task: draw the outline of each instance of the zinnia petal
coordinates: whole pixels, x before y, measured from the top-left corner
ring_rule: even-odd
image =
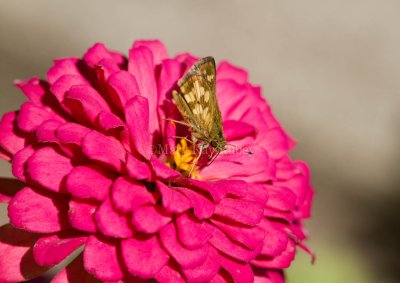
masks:
[[[35,151],[31,157],[27,161],[27,171],[31,179],[45,188],[52,191],[59,192],[65,192],[64,182],[67,175],[73,167],[71,163],[71,160],[56,150],[56,148],[49,147],[45,147]]]
[[[113,176],[108,172],[103,169],[99,166],[95,165],[89,165],[87,166],[79,166],[75,167],[71,170],[67,176],[66,181],[66,188],[69,193],[78,198],[88,199],[93,199],[101,201],[106,198],[113,183]]]
[[[97,210],[95,216],[96,222],[99,229],[102,233],[106,236],[121,238],[128,238],[132,236],[134,232],[130,224],[128,216],[116,210],[113,206],[110,198],[107,198],[101,205]]]
[[[5,114],[4,114],[0,122],[0,147],[6,152],[13,155],[24,147],[25,139],[20,131],[16,126],[16,120],[17,114],[14,112],[10,112]]]
[[[15,229],[12,225],[8,224],[0,227],[0,282],[9,283],[24,281],[35,277],[45,272],[48,268],[39,266],[35,261],[33,256],[32,247],[39,236],[19,229]]]
[[[117,248],[117,243],[115,240],[107,239],[108,240],[95,236],[90,236],[87,241],[84,250],[83,258],[84,266],[86,270],[97,278],[104,281],[117,281],[123,277],[123,273],[119,256]]]
[[[150,109],[156,109],[157,103],[157,87],[155,79],[154,58],[153,54],[150,49],[142,45],[143,46],[136,47],[134,46],[129,52],[129,56],[128,71],[133,74],[137,81],[139,87],[140,93],[143,97],[147,98]],[[149,132],[153,135],[158,127],[158,119],[156,111],[149,113]]]
[[[207,257],[209,246],[207,244],[197,249],[188,249],[181,245],[178,240],[177,235],[176,229],[172,223],[170,223],[161,230],[160,234],[160,238],[162,243],[164,247],[179,264],[184,268],[193,268],[203,264]]]
[[[94,215],[98,207],[98,204],[92,201],[86,200],[85,202],[84,200],[72,199],[69,203],[69,209],[68,214],[69,222],[73,228],[81,231],[88,232],[92,232],[92,233],[97,231],[96,224],[94,220]]]
[[[112,200],[115,207],[122,212],[127,212],[135,210],[136,208],[145,204],[154,204],[156,201],[155,197],[149,192],[143,184],[126,176],[125,177],[121,177],[116,180],[113,185],[111,195]]]
[[[54,193],[35,190],[32,188],[26,187],[18,192],[10,202],[8,208],[8,214],[10,219],[10,223],[14,225],[17,228],[23,229],[31,232],[46,233],[58,232],[68,227],[67,213],[68,209],[68,200],[61,195],[58,195]]]
[[[145,279],[154,277],[156,273],[158,273],[163,266],[165,266],[168,261],[169,257],[167,253],[161,246],[157,237],[155,236],[146,236],[137,234],[133,237],[129,239],[122,241],[121,248],[122,246],[122,255],[129,271],[133,275],[138,276]]]
[[[138,95],[129,100],[125,108],[126,112],[126,118],[130,136],[132,144],[137,152],[147,159],[150,159],[152,153],[151,148],[149,128],[149,107],[148,100],[143,97]]]
[[[59,263],[63,260],[80,246],[84,244],[86,239],[88,238],[73,231],[66,231],[55,235],[47,236],[40,238],[35,244],[33,248],[33,254],[36,262],[42,266],[50,267],[55,265]]]

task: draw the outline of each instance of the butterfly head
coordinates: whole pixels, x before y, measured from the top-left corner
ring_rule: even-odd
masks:
[[[226,139],[213,139],[212,141],[211,139],[210,145],[214,150],[218,152],[222,152],[222,151],[226,150],[226,146],[227,144],[225,140]]]

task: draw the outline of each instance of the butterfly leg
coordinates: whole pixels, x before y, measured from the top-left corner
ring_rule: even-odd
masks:
[[[219,155],[221,153],[219,152],[218,151],[206,165],[207,166],[211,165]]]
[[[190,143],[194,144],[194,142],[188,138],[187,137],[177,136],[168,136],[167,138],[183,139]]]
[[[201,156],[203,149],[208,145],[204,143],[203,142],[200,146],[199,153],[193,162],[193,163],[188,176],[190,177],[198,161]]]
[[[191,127],[191,125],[182,121],[180,121],[172,119],[166,118],[162,118],[162,120],[168,121],[183,125],[189,127]]]

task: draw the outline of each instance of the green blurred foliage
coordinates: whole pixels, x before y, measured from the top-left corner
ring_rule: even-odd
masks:
[[[311,245],[317,254],[317,258],[314,264],[311,264],[311,257],[303,251],[299,249],[296,259],[286,273],[287,279],[287,283],[379,283],[373,279],[366,268],[366,266],[360,256],[356,255],[351,247],[345,248],[342,246],[339,248],[331,246],[326,243],[322,244],[316,244],[312,243]]]

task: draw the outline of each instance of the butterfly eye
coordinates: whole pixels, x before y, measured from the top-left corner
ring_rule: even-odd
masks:
[[[218,147],[217,146],[217,142],[214,140],[213,139],[210,143],[210,145],[214,148]]]

